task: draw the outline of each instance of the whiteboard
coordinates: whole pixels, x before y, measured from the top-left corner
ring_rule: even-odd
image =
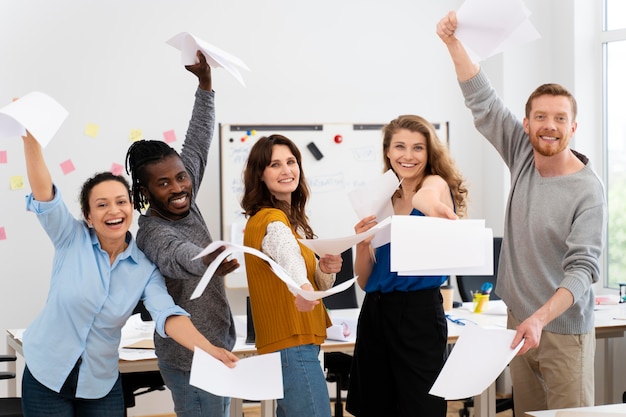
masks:
[[[243,229],[246,221],[240,204],[243,191],[243,171],[251,148],[258,138],[279,133],[294,141],[302,154],[302,168],[311,192],[307,207],[310,224],[315,234],[320,238],[333,238],[354,234],[354,226],[359,220],[351,207],[347,192],[361,187],[383,173],[382,146],[382,124],[327,123],[323,124],[281,125],[220,124],[220,161],[221,231],[223,240],[243,244]],[[231,288],[246,287],[245,266],[242,255],[237,257],[242,266],[235,272],[226,276],[226,285]],[[440,140],[448,141],[448,123],[435,123]],[[322,154],[321,159],[317,160],[307,146],[313,142]]]

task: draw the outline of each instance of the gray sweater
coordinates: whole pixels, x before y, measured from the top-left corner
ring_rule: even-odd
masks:
[[[235,326],[226,295],[223,277],[213,277],[202,295],[198,299],[190,300],[191,295],[207,268],[200,259],[191,260],[213,240],[195,201],[206,166],[215,124],[214,93],[198,89],[191,119],[181,153],[181,157],[193,184],[193,199],[190,212],[184,219],[170,221],[150,215],[149,211],[138,219],[139,227],[136,240],[139,247],[157,266],[166,280],[167,287],[175,302],[191,314],[191,320],[201,333],[214,345],[232,350],[236,340]],[[155,334],[156,353],[160,360],[177,369],[189,371],[193,353],[173,340]]]
[[[606,219],[606,205],[603,185],[588,163],[586,156],[574,152],[585,165],[583,169],[571,175],[552,177],[541,177],[535,168],[532,146],[522,124],[503,104],[482,70],[473,78],[460,84],[468,108],[472,111],[476,127],[491,143],[500,154],[511,172],[511,188],[507,203],[503,243],[498,273],[496,291],[517,319],[525,320],[546,302],[559,287],[571,291],[575,304],[546,326],[544,330],[562,334],[580,334],[592,331],[594,327],[594,295],[591,285],[599,280],[599,260],[603,247]]]

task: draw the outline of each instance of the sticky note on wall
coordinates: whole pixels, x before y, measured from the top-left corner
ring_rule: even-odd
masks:
[[[19,175],[15,176],[11,176],[10,179],[10,189],[13,190],[23,189],[25,188],[25,184],[23,176]]]

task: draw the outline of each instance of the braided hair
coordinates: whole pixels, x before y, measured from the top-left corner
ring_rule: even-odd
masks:
[[[141,193],[141,186],[146,185],[145,168],[149,165],[158,162],[170,156],[174,155],[179,156],[178,152],[163,141],[151,140],[141,140],[133,143],[128,150],[126,156],[126,173],[132,176],[132,192],[135,209],[140,212],[149,204],[147,197]]]

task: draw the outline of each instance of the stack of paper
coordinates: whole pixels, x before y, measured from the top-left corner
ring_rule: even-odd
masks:
[[[493,231],[485,226],[484,220],[451,220],[431,217],[413,216],[393,216],[391,222],[391,270],[401,275],[493,275]]]

